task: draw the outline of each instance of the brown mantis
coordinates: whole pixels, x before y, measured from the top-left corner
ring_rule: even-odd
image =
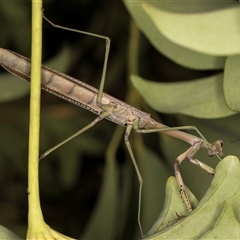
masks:
[[[42,89],[57,96],[88,110],[98,115],[92,122],[62,142],[50,149],[40,156],[40,160],[59,147],[92,127],[97,123],[105,118],[113,122],[126,128],[124,139],[127,148],[131,158],[138,177],[139,185],[138,223],[143,237],[143,232],[140,220],[141,198],[143,180],[128,139],[132,129],[140,133],[162,132],[168,135],[186,142],[191,145],[188,149],[177,157],[174,163],[174,168],[181,195],[189,212],[193,210],[184,186],[184,183],[179,170],[179,166],[184,159],[198,166],[210,174],[214,174],[214,169],[194,158],[194,156],[200,148],[206,149],[208,157],[216,155],[220,160],[223,156],[222,148],[223,144],[223,140],[218,140],[210,145],[208,142],[197,128],[193,126],[189,126],[175,127],[171,128],[152,119],[149,114],[143,112],[138,109],[103,92],[105,80],[108,58],[110,47],[110,39],[104,36],[90,33],[73,29],[67,28],[54,24],[44,17],[47,21],[55,27],[89,35],[104,39],[106,42],[106,47],[103,70],[99,90],[81,81],[52,69],[46,66],[42,65]],[[23,56],[14,52],[0,48],[0,65],[12,74],[29,82],[31,81],[30,76],[31,61]],[[201,138],[192,135],[178,130],[194,130],[199,134]]]

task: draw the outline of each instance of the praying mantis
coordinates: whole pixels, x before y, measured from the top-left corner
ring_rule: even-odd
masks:
[[[214,174],[214,169],[194,158],[200,148],[207,149],[207,156],[217,156],[220,160],[223,156],[223,150],[222,152],[223,140],[218,140],[210,144],[196,127],[192,126],[170,127],[156,121],[148,114],[103,92],[110,48],[110,39],[104,36],[87,32],[64,27],[55,24],[43,16],[49,23],[55,27],[104,39],[106,42],[106,46],[103,69],[102,76],[100,83],[99,90],[86,83],[76,79],[43,65],[42,66],[42,83],[41,87],[46,91],[61,98],[96,114],[97,116],[92,122],[71,136],[47,151],[40,156],[40,160],[44,158],[49,154],[67,142],[86,131],[102,120],[106,119],[111,121],[126,128],[124,139],[126,146],[136,171],[139,183],[138,223],[142,237],[143,233],[140,219],[141,199],[143,179],[129,141],[129,135],[133,129],[139,133],[147,133],[160,132],[189,143],[190,147],[176,158],[174,162],[174,169],[182,198],[189,212],[193,210],[186,191],[179,169],[179,166],[185,159],[193,164],[198,166],[210,174]],[[11,73],[24,80],[31,82],[30,75],[31,61],[23,56],[12,51],[0,48],[0,65]],[[194,130],[198,133],[200,137],[195,136],[180,130]]]

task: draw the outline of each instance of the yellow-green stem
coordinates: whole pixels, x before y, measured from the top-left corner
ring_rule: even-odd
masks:
[[[41,61],[42,39],[42,0],[32,0],[32,35],[31,58],[32,62],[31,69],[31,81],[30,104],[30,115],[29,138],[29,148],[28,171],[28,181],[29,203],[28,221],[30,229],[38,224],[35,220],[43,220],[39,197],[39,140],[40,118],[40,102],[41,80]]]

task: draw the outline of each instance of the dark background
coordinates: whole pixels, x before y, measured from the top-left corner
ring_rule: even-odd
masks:
[[[105,152],[115,128],[114,124],[107,121],[103,121],[95,127],[49,156],[40,165],[40,182],[41,202],[45,220],[51,227],[69,236],[78,238],[85,229],[99,193],[104,171]],[[104,91],[124,101],[129,90],[128,61],[128,51],[130,24],[131,19],[123,3],[117,0],[81,1],[52,1],[44,1],[45,16],[56,24],[108,36],[111,40],[111,49],[109,59],[108,69]],[[18,100],[1,103],[0,108],[1,133],[0,138],[1,160],[0,193],[0,224],[9,228],[23,237],[27,228],[27,161],[28,139],[28,114],[29,96],[27,95]],[[103,40],[90,37],[54,28],[44,21],[43,26],[43,62],[47,61],[68,47],[70,48],[70,61],[59,63],[67,68],[66,73],[98,88],[100,82],[105,48],[105,44]],[[70,104],[47,93],[42,92],[41,139],[41,152],[45,151],[81,128],[87,124],[95,118],[93,114]],[[31,7],[29,2],[24,1],[8,2],[8,8],[0,8],[0,23],[3,30],[0,37],[1,47],[7,48],[29,57],[30,53],[30,39]],[[167,81],[176,81],[192,79],[205,76],[214,73],[186,69],[175,64],[163,56],[152,47],[143,35],[141,35],[141,46],[138,58],[146,61],[139,61],[140,76],[147,79]],[[122,231],[116,234],[116,239],[133,239],[138,231],[136,217],[137,205],[137,197],[133,197],[129,207],[129,216]],[[164,149],[159,148],[161,141],[156,133],[144,136],[144,144],[160,156],[169,175],[173,175],[172,164],[164,161]],[[117,150],[117,157],[121,181],[123,177],[122,170],[128,158],[123,140]],[[176,115],[157,114],[164,123],[171,126],[180,126]],[[131,185],[133,196],[137,196],[138,185],[136,175],[134,171]],[[120,190],[123,187],[120,180]],[[1,69],[1,74],[5,71]]]

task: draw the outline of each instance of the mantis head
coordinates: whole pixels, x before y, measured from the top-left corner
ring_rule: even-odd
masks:
[[[207,151],[207,155],[211,157],[216,155],[217,152],[217,155],[221,158],[225,157],[224,156],[222,148],[224,144],[225,143],[221,140],[218,140],[216,141],[211,144],[213,149],[215,150],[215,153],[212,149],[208,149]]]

